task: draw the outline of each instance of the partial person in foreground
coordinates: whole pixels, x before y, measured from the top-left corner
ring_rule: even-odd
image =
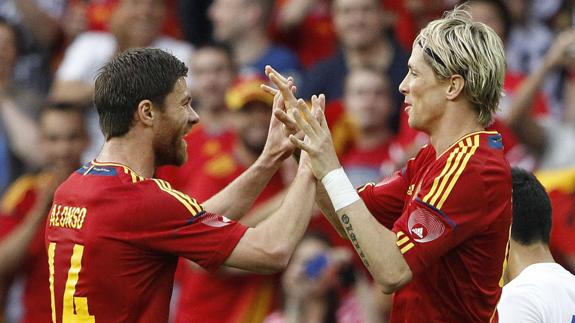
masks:
[[[95,102],[106,141],[97,159],[84,165],[73,174],[57,189],[47,222],[46,232],[53,322],[167,322],[170,298],[178,256],[188,258],[211,272],[223,265],[264,273],[276,272],[284,268],[307,227],[311,213],[316,184],[304,152],[297,174],[280,208],[252,229],[234,221],[243,215],[280,166],[281,161],[292,154],[294,147],[282,132],[281,124],[275,117],[271,120],[268,137],[264,150],[256,162],[232,183],[202,205],[192,198],[170,187],[167,182],[152,178],[155,168],[161,165],[182,165],[186,160],[186,144],[182,137],[200,120],[191,106],[191,99],[185,78],[188,69],[183,62],[160,49],[130,49],[115,57],[101,69],[95,83]],[[274,96],[274,110],[283,107],[281,97]]]
[[[505,69],[505,61],[502,42],[493,30],[481,23],[471,22],[468,12],[459,7],[430,23],[416,37],[408,64],[409,71],[398,89],[404,96],[410,127],[429,134],[431,144],[423,147],[414,159],[409,160],[404,168],[378,184],[367,184],[356,192],[337,159],[325,118],[314,118],[303,100],[296,100],[289,90],[287,80],[269,67],[267,71],[270,78],[280,89],[289,112],[275,111],[287,129],[302,129],[306,136],[304,142],[291,134],[291,141],[309,155],[314,175],[321,181],[317,202],[335,227],[348,237],[374,279],[385,293],[395,292],[390,322],[497,322],[496,305],[500,297],[505,259],[511,221],[511,170],[503,154],[502,136],[496,132],[483,130],[491,121],[499,102]]]
[[[549,249],[549,240],[552,223],[551,206],[549,198],[544,188],[534,175],[522,169],[514,168],[512,172],[513,184],[513,217],[508,264],[505,275],[509,282],[504,287],[498,307],[500,322],[505,323],[521,322],[532,323],[573,322],[575,318],[575,276],[555,262]]]

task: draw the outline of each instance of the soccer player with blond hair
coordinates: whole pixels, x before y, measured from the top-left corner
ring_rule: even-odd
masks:
[[[485,130],[498,106],[505,70],[505,61],[502,42],[492,29],[481,23],[473,22],[464,7],[460,7],[429,23],[416,38],[408,65],[409,71],[399,88],[404,97],[410,127],[429,134],[430,142],[404,168],[378,184],[367,184],[356,191],[341,167],[336,155],[328,128],[320,109],[308,110],[303,100],[296,100],[283,77],[269,67],[268,76],[279,88],[288,106],[287,112],[275,112],[289,130],[302,129],[306,135],[304,141],[290,134],[291,142],[308,153],[314,174],[321,182],[318,200],[325,214],[341,233],[348,237],[376,282],[386,294],[395,292],[391,318],[391,322],[497,322],[496,304],[500,298],[512,212],[510,168],[503,154],[502,136],[496,132]],[[323,104],[323,95],[311,99],[316,104]]]

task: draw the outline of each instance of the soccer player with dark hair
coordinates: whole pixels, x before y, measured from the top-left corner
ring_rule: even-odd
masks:
[[[281,161],[292,154],[294,147],[282,133],[281,122],[272,118],[265,148],[256,162],[232,183],[202,205],[192,198],[174,189],[166,182],[152,177],[155,167],[168,164],[181,165],[187,160],[186,144],[182,137],[200,120],[191,105],[191,98],[185,80],[187,69],[183,62],[159,49],[131,49],[117,56],[101,69],[95,83],[95,102],[106,141],[97,159],[86,164],[71,175],[57,190],[47,222],[46,232],[53,322],[167,322],[170,298],[178,256],[188,258],[211,272],[223,265],[264,273],[275,272],[285,267],[298,241],[302,237],[310,218],[316,183],[304,154],[296,177],[288,191],[281,207],[253,229],[234,221],[243,215],[280,166]],[[274,97],[274,109],[282,109],[281,97]]]
[[[552,223],[552,210],[550,201],[544,188],[534,175],[521,169],[515,167],[512,171],[513,187],[513,217],[508,264],[505,275],[510,282],[504,286],[501,299],[498,305],[499,318],[501,323],[526,322],[538,323],[569,322],[575,321],[575,276],[554,261],[548,246]]]

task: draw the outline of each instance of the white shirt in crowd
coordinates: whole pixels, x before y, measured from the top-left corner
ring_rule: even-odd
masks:
[[[554,263],[539,263],[528,266],[514,279],[503,288],[501,299],[498,305],[499,323],[529,323],[533,322],[550,323],[575,323],[575,276],[558,264]]]

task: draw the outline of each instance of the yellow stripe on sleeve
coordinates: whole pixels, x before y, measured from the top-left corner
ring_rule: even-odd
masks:
[[[405,246],[404,247],[400,249],[401,253],[404,254],[412,248],[414,247],[414,244],[411,242]]]
[[[436,207],[440,210],[455,185],[470,159],[474,154],[479,146],[479,135],[475,135],[473,139],[473,145],[470,152],[466,155],[464,160],[454,177],[451,181],[448,186]]]
[[[448,186],[453,174],[455,173],[460,166],[462,160],[468,152],[468,147],[462,145],[461,150],[457,155],[455,162],[450,169],[442,179],[441,183],[438,189],[434,195],[428,203],[434,206],[437,201],[442,195],[446,186]]]
[[[171,191],[175,194],[179,196],[183,199],[187,201],[193,206],[200,212],[204,210],[203,206],[194,199],[187,195],[177,190],[173,189],[169,183],[163,180],[159,180],[160,182],[164,184],[167,189]]]
[[[409,241],[409,237],[407,236],[403,237],[400,241],[399,239],[396,243],[399,247],[400,246],[404,244]]]
[[[436,177],[433,182],[432,187],[428,193],[423,199],[424,202],[428,203],[429,199],[434,195],[442,178],[446,175],[447,172],[450,168],[452,166],[453,160],[458,155],[460,147],[457,147],[450,155],[448,158],[447,162],[439,176]]]
[[[188,199],[184,198],[180,195],[181,193],[174,190],[165,185],[164,185],[163,181],[156,179],[152,179],[158,186],[161,190],[169,194],[175,198],[188,209],[189,212],[194,216],[203,210],[196,202],[194,206],[190,201],[188,196]]]

